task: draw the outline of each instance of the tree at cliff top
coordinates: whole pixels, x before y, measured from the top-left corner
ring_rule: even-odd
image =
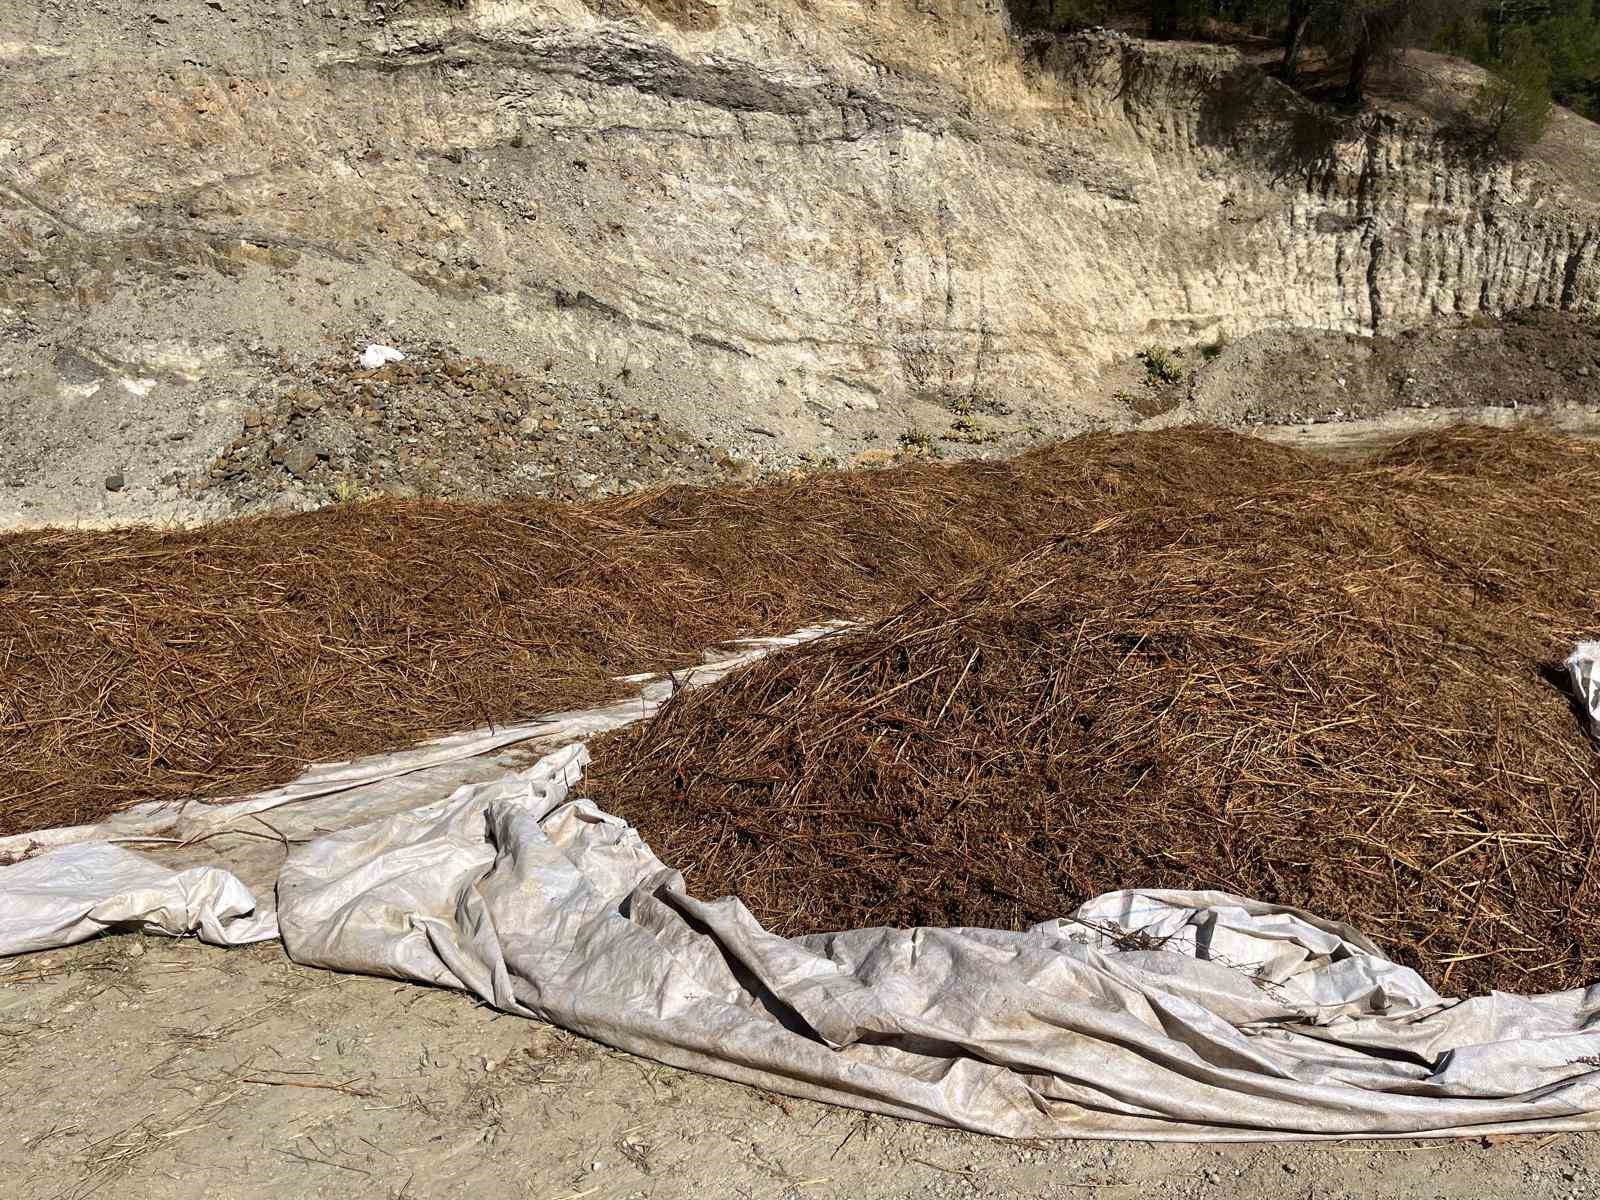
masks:
[[[1600,119],[1600,0],[1478,0],[1460,5],[1441,30],[1437,47],[1502,74],[1511,55],[1507,50],[1523,33],[1531,42],[1531,51],[1520,41],[1519,55],[1535,54],[1549,65],[1549,92],[1554,101],[1593,119]]]
[[[1283,44],[1282,74],[1291,83],[1298,78],[1303,51],[1310,44],[1322,45],[1333,61],[1346,64],[1345,100],[1358,105],[1365,97],[1374,71],[1408,47],[1429,41],[1457,5],[1451,0],[1145,0],[1151,38],[1175,38],[1181,30],[1195,28],[1203,19],[1227,19],[1247,25],[1267,25],[1280,31]]]
[[[1213,23],[1242,27],[1258,33],[1277,29],[1282,23],[1285,0],[1008,0],[1011,19],[1021,28],[1063,31],[1101,25],[1112,25],[1159,39],[1197,36]]]
[[[1472,60],[1505,77],[1507,37],[1526,29],[1534,49],[1521,51],[1515,72],[1524,82],[1532,77],[1538,57],[1549,63],[1550,93],[1556,102],[1600,119],[1600,0],[1010,0],[1010,13],[1020,28],[1060,31],[1108,23],[1158,39],[1251,35],[1277,37],[1282,45],[1281,75],[1289,83],[1299,82],[1308,48],[1323,49],[1330,67],[1345,71],[1344,96],[1350,104],[1363,101],[1376,70],[1408,48],[1428,45]]]
[[[1300,59],[1313,23],[1319,15],[1334,7],[1330,0],[1287,0],[1283,34],[1284,53],[1282,63],[1282,73],[1285,80],[1293,84],[1297,76]]]
[[[1452,6],[1450,0],[1341,0],[1323,28],[1321,40],[1330,52],[1347,63],[1343,96],[1347,104],[1356,105],[1364,101],[1376,68],[1393,60],[1405,49],[1429,40],[1448,15]]]
[[[1538,142],[1548,125],[1553,105],[1551,98],[1551,70],[1548,58],[1528,29],[1514,29],[1505,36],[1500,60],[1482,89],[1475,105],[1476,114],[1485,122],[1489,141],[1502,154],[1513,155]]]

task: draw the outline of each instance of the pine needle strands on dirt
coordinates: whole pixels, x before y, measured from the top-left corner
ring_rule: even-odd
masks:
[[[763,488],[676,489],[589,505],[376,503],[185,530],[45,531],[0,537],[0,834],[94,819],[138,801],[233,795],[287,781],[306,764],[402,747],[421,738],[620,697],[632,691],[613,676],[690,664],[707,648],[744,633],[782,633],[826,617],[868,617],[981,566],[1022,552],[1082,512],[1180,494],[1200,497],[1307,470],[1293,455],[1225,434],[1205,431],[1149,438],[1091,438],[999,463],[826,475]]]
[[[765,488],[674,490],[586,506],[377,504],[186,531],[40,532],[0,540],[0,833],[96,817],[135,800],[230,795],[287,780],[307,763],[403,746],[422,737],[618,697],[617,674],[682,665],[719,641],[845,615],[867,623],[680,697],[658,720],[598,742],[592,794],[631,820],[701,894],[738,893],[765,921],[790,934],[872,923],[1027,925],[1113,887],[1211,887],[1288,903],[1356,924],[1447,991],[1541,990],[1593,981],[1600,950],[1592,920],[1600,829],[1594,754],[1558,666],[1573,641],[1596,634],[1592,556],[1600,538],[1593,444],[1476,430],[1414,439],[1369,464],[1333,465],[1215,431],[1082,439],[1004,463],[823,476]]]
[[[603,806],[633,821],[663,860],[682,867],[697,895],[736,894],[778,931],[793,934],[872,924],[1020,926],[1068,912],[1091,895],[1118,888],[1212,888],[1283,902],[1355,924],[1447,992],[1547,990],[1593,982],[1599,962],[1596,751],[1564,686],[1559,660],[1597,621],[1593,561],[1600,534],[1592,445],[1470,433],[1413,440],[1372,464],[1274,480],[1201,506],[1182,499],[1091,513],[1057,527],[1053,542],[943,592],[920,597],[880,621],[768,659],[713,688],[681,694],[656,721],[601,739],[587,790]]]

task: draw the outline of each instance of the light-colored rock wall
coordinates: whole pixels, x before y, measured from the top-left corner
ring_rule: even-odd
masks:
[[[93,306],[139,263],[239,242],[380,267],[473,302],[539,359],[569,377],[624,378],[716,409],[811,416],[959,398],[1113,424],[1127,415],[1081,396],[1100,368],[1149,342],[1186,342],[1277,327],[1394,331],[1439,315],[1537,305],[1600,307],[1591,128],[1564,116],[1566,159],[1487,167],[1466,163],[1423,117],[1375,116],[1337,128],[1229,51],[1094,36],[1026,44],[1012,34],[1002,5],[961,0],[476,0],[464,12],[438,0],[412,0],[381,21],[354,0],[228,0],[225,10],[179,3],[134,46],[128,32],[98,36],[87,4],[68,17],[3,0],[16,30],[0,92],[0,196],[10,221],[11,295],[37,293],[44,225],[74,244],[99,241],[53,290]]]
[[[1150,173],[1172,179],[1171,190],[1151,190],[1152,226],[1183,230],[1183,203],[1193,215],[1163,273],[1182,295],[1203,287],[1247,323],[1394,331],[1440,315],[1544,305],[1593,309],[1597,303],[1594,127],[1566,113],[1558,127],[1562,143],[1588,151],[1570,161],[1485,162],[1428,119],[1376,112],[1342,120],[1319,111],[1230,53],[1082,39],[1057,45],[1041,56],[1065,98],[1114,141],[1127,139],[1151,153]],[[1202,216],[1208,182],[1219,179],[1225,191],[1216,211]],[[1159,292],[1152,292],[1150,308],[1165,306]]]

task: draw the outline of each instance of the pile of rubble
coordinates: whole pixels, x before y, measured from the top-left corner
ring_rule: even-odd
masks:
[[[596,497],[663,483],[704,481],[740,475],[748,469],[703,440],[697,441],[640,407],[602,397],[578,398],[558,393],[506,366],[432,350],[369,371],[337,359],[317,363],[291,382],[258,389],[238,436],[190,487],[196,493],[220,490],[240,512],[280,506],[302,508],[372,496],[470,498],[538,496],[572,499]]]

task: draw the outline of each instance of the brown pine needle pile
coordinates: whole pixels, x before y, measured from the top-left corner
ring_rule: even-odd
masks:
[[[1573,641],[1600,632],[1591,565],[1600,534],[1596,447],[1575,441],[1473,431],[1415,439],[1370,465],[1336,466],[1219,432],[1085,438],[1006,462],[831,475],[757,488],[677,490],[582,506],[374,504],[183,531],[41,532],[0,537],[0,834],[95,818],[138,800],[227,796],[288,780],[307,763],[396,748],[427,736],[622,696],[615,674],[683,665],[717,642],[844,615],[874,623],[770,660],[713,689],[687,694],[658,721],[598,743],[593,793],[634,821],[701,894],[739,893],[761,917],[789,933],[875,923],[1026,925],[1114,887],[1215,887],[1295,904],[1356,923],[1447,990],[1544,990],[1595,978],[1596,749],[1580,723],[1558,665]]]
[[[1600,633],[1596,555],[1600,542],[1600,450],[1581,442],[1468,432],[1415,439],[1369,464],[1262,473],[1249,487],[1205,501],[1175,495],[1063,514],[1049,544],[909,604],[873,624],[767,659],[717,686],[681,694],[657,720],[601,739],[587,794],[635,823],[662,859],[683,869],[697,895],[737,894],[770,926],[790,934],[876,924],[1024,927],[1114,888],[1215,888],[1290,904],[1355,924],[1446,992],[1539,991],[1591,983],[1599,974],[1596,754],[1559,667],[1574,641]]]
[[[483,506],[388,502],[244,521],[194,530],[45,531],[0,537],[0,835],[94,819],[141,800],[233,795],[286,781],[307,764],[407,746],[420,738],[629,695],[613,676],[697,662],[701,650],[744,633],[785,633],[818,619],[870,617],[1096,515],[1185,496],[1192,500],[1312,474],[1315,465],[1251,440],[1201,430],[1148,437],[1083,439],[998,463],[826,475],[766,487],[674,490],[587,505],[540,502]]]

